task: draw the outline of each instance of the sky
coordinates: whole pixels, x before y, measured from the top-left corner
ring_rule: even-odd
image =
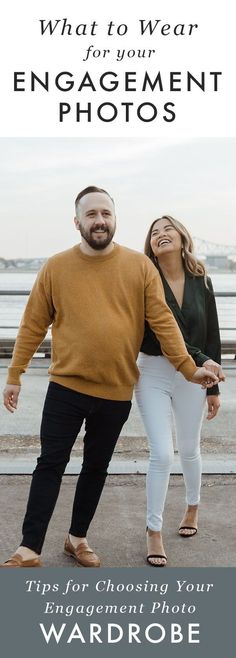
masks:
[[[133,249],[142,250],[147,230],[154,219],[164,214],[169,214],[183,222],[193,236],[226,245],[236,245],[236,197],[235,193],[236,159],[236,138],[168,139],[117,139],[93,138],[0,138],[0,221],[1,225],[0,258],[22,258],[45,257],[68,248],[80,240],[73,223],[75,196],[87,185],[96,185],[106,189],[115,200],[117,220],[116,241]]]

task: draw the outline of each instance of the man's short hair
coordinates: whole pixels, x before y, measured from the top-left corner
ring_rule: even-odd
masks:
[[[102,193],[106,194],[112,201],[114,205],[114,201],[110,195],[107,191],[101,188],[94,186],[88,186],[80,192],[77,196],[75,200],[75,205],[76,215],[78,211],[78,206],[80,201],[82,197],[90,193]]]

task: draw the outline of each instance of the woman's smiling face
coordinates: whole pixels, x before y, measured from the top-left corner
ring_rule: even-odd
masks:
[[[152,229],[150,244],[154,254],[157,258],[163,254],[181,252],[182,246],[182,242],[181,235],[168,219],[164,218],[156,221]]]

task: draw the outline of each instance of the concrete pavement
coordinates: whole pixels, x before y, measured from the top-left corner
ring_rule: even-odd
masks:
[[[177,529],[182,517],[184,508],[184,490],[182,478],[175,476],[171,477],[165,512],[163,534],[169,567],[179,567],[236,566],[235,510],[236,506],[236,476],[212,476],[203,476],[202,497],[199,531],[195,537],[184,539],[178,536]],[[140,475],[109,476],[94,519],[91,525],[88,537],[93,549],[100,555],[103,567],[141,567],[152,568],[145,564],[146,553],[145,536],[145,477]],[[0,476],[0,500],[1,510],[0,533],[0,561],[6,560],[16,549],[21,537],[21,525],[29,489],[30,476]],[[42,556],[44,567],[76,567],[75,561],[63,554],[63,544],[69,525],[76,480],[75,476],[64,476],[59,498],[47,534]]]

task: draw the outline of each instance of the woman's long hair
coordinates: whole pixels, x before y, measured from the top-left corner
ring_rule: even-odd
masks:
[[[149,257],[156,266],[158,266],[158,258],[155,256],[151,247],[151,237],[154,225],[161,219],[166,219],[177,231],[181,235],[182,243],[182,252],[181,252],[183,263],[184,269],[188,271],[192,275],[197,277],[204,276],[205,282],[207,286],[207,282],[206,279],[207,275],[206,270],[204,265],[201,261],[197,259],[194,253],[194,248],[193,241],[189,233],[183,224],[169,215],[165,215],[161,217],[154,220],[151,225],[148,232],[146,237],[144,249],[144,253]]]

